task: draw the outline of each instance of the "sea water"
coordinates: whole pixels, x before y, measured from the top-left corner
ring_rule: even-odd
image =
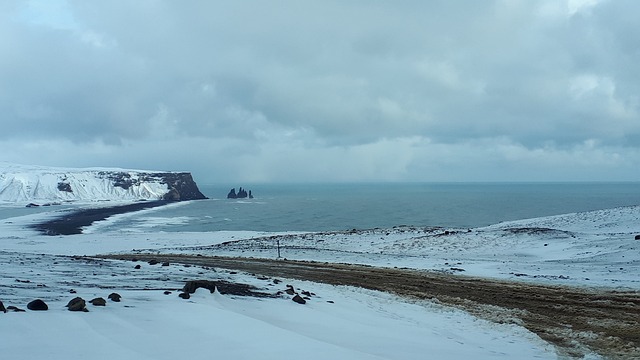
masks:
[[[225,199],[232,185],[201,185],[200,190],[211,199],[188,202],[174,206],[162,207],[128,215],[100,227],[99,231],[119,230],[136,231],[184,231],[195,232],[224,230],[283,231],[334,231],[356,229],[387,228],[403,225],[423,227],[471,228],[489,225],[505,221],[633,205],[640,205],[640,183],[425,183],[343,184],[247,185],[242,187],[252,191],[254,199]]]

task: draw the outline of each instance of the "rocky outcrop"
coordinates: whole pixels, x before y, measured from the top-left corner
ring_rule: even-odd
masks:
[[[0,164],[0,201],[31,203],[59,201],[94,201],[117,200],[168,200],[173,201],[206,199],[205,195],[199,190],[191,174],[187,172],[164,172],[116,169],[94,168],[82,169],[43,167]]]
[[[112,181],[113,186],[127,190],[134,186],[139,186],[145,183],[158,183],[166,185],[168,191],[162,196],[162,200],[176,201],[208,199],[205,195],[201,193],[191,174],[186,172],[141,173],[121,172],[100,172],[99,174]]]
[[[241,187],[240,187],[237,193],[236,192],[235,188],[231,189],[227,196],[228,199],[238,199],[247,198],[247,197],[252,199],[253,195],[251,190],[247,191]]]

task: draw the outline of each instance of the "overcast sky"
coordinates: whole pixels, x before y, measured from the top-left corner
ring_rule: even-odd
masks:
[[[101,166],[146,169],[191,171],[198,182],[411,181],[640,181],[640,0],[428,1],[324,0],[320,1],[72,0],[0,0],[0,161],[41,165],[80,167]]]

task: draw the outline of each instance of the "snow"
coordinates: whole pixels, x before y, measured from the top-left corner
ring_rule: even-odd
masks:
[[[167,185],[156,181],[141,180],[150,171],[131,170],[111,168],[89,168],[83,169],[30,166],[0,162],[0,203],[18,203],[23,205],[29,202],[39,201],[50,202],[67,202],[74,201],[91,202],[111,200],[161,199],[168,190]],[[104,173],[125,173],[132,178],[141,181],[125,189],[114,185],[112,181]],[[73,192],[60,191],[58,187],[61,182],[69,185]]]
[[[481,320],[465,312],[426,301],[411,301],[381,292],[286,279],[280,284],[248,274],[178,264],[150,266],[144,262],[138,271],[131,262],[77,258],[68,256],[138,251],[165,253],[190,253],[275,258],[277,249],[271,234],[258,232],[153,233],[153,222],[163,223],[171,219],[157,216],[152,209],[143,211],[148,221],[143,228],[110,230],[100,224],[87,228],[85,234],[56,237],[41,236],[26,226],[60,213],[52,212],[0,219],[0,271],[0,301],[26,309],[26,303],[38,297],[48,302],[50,311],[0,314],[3,357],[14,359],[48,358],[52,359],[75,358],[171,359],[181,355],[193,359],[225,358],[244,359],[273,359],[286,357],[350,359],[557,359],[555,348],[516,324],[498,324]],[[280,233],[281,255],[288,258],[425,269],[523,281],[639,290],[640,242],[633,239],[640,231],[640,207],[620,208],[508,222],[471,230],[402,228],[339,233]],[[303,306],[284,297],[260,298],[225,295],[199,290],[188,300],[180,299],[175,292],[191,279],[217,279],[250,284],[272,295],[288,284],[317,294]],[[105,297],[114,290],[123,296],[122,303],[109,302],[106,307],[89,306],[89,313],[68,312],[64,306],[75,295],[88,300],[98,296]],[[107,221],[115,224],[122,218],[114,217]],[[171,289],[173,294],[163,295],[164,289]]]

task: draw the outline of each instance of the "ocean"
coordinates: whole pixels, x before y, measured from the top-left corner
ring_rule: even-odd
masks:
[[[640,205],[640,182],[627,183],[401,183],[264,185],[258,184],[242,186],[255,194],[253,199],[225,199],[232,185],[201,185],[200,190],[211,199],[163,207],[128,215],[99,227],[99,231],[120,230],[137,231],[194,232],[228,230],[245,230],[275,232],[286,231],[335,231],[355,229],[387,228],[403,225],[423,227],[471,228],[489,225],[505,221],[633,205]]]

